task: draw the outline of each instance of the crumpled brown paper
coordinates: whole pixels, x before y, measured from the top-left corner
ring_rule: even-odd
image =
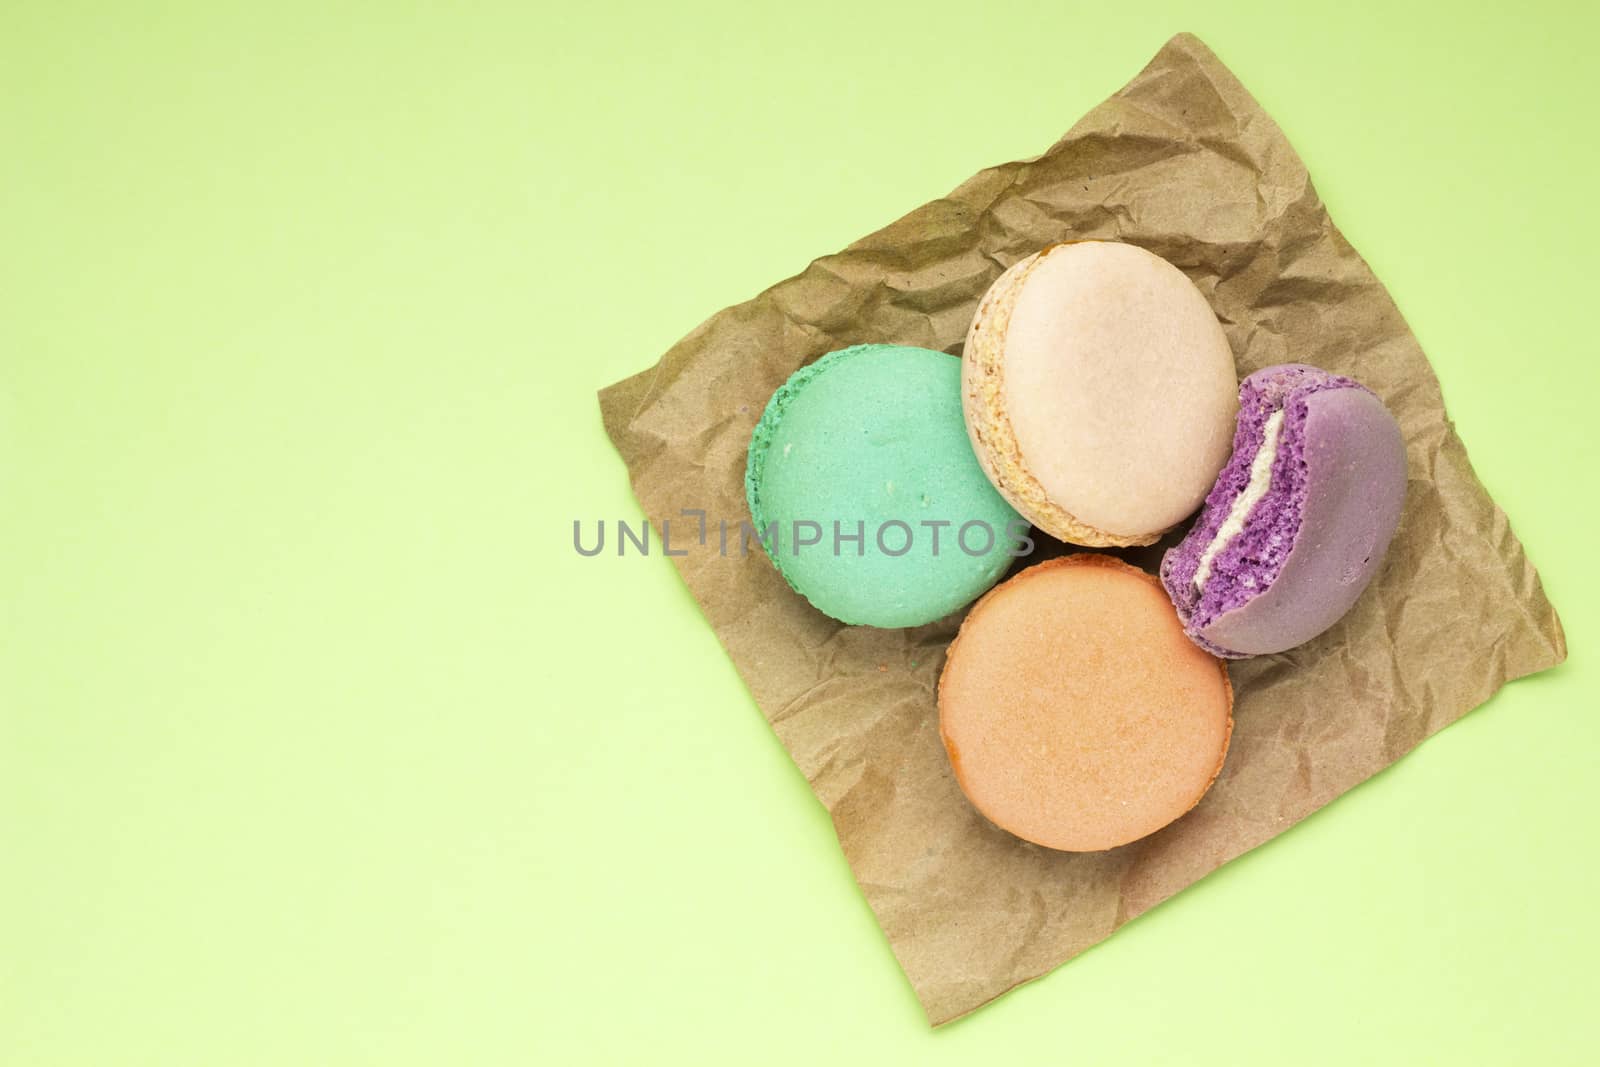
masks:
[[[956,190],[699,326],[650,369],[601,392],[605,428],[626,461],[637,497],[654,522],[671,519],[675,552],[698,522],[679,509],[706,509],[710,537],[674,561],[780,739],[826,806],[857,880],[934,1025],[950,1020],[1078,954],[1131,919],[1352,788],[1491,695],[1506,680],[1555,665],[1566,656],[1561,626],[1507,521],[1475,477],[1426,358],[1381,283],[1332,224],[1299,159],[1277,126],[1200,40],[1180,34],[1129,84],[1086,116],[1042,157],[983,170]],[[900,342],[957,353],[978,299],[1004,267],[1052,242],[1076,236],[1133,241],[1180,266],[1207,296],[1228,332],[1241,376],[1268,364],[1300,360],[1352,376],[1374,388],[1398,416],[1408,444],[1410,482],[1406,511],[1383,570],[1346,620],[1316,641],[1285,654],[1234,663],[1236,729],[1222,775],[1196,810],[1156,835],[1105,854],[1064,854],[1029,845],[991,826],[969,806],[953,781],[937,734],[935,684],[959,617],[905,632],[845,627],[822,616],[788,588],[762,553],[720,555],[716,523],[746,518],[741,481],[749,435],[769,396],[793,370],[835,348],[862,342]],[[1152,569],[1163,545],[1128,556]]]

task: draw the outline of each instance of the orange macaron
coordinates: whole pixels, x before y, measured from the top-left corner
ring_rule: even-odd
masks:
[[[940,730],[958,784],[975,807],[994,824],[1025,840],[1063,851],[1100,851],[1135,841],[1165,827],[1195,806],[1221,771],[1232,727],[1232,692],[1225,663],[1190,642],[1158,579],[1113,557],[1086,553],[1053,560],[1028,568],[987,594],[972,608],[949,649],[938,692]]]

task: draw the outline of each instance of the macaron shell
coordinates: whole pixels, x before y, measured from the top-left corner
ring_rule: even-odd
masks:
[[[1028,568],[991,592],[971,610],[950,649],[939,687],[940,728],[957,782],[978,811],[1002,829],[1048,848],[1098,852],[1151,834],[1195,806],[1222,767],[1230,735],[1232,693],[1225,666],[1187,639],[1157,579],[1112,557],[1081,553]]]
[[[1004,403],[1004,338],[1011,314],[1025,280],[1044,252],[1027,256],[1003,272],[987,291],[968,330],[963,351],[963,410],[973,450],[986,476],[1011,506],[1036,526],[1059,539],[1074,544],[1098,547],[1131,546],[1153,543],[1158,534],[1124,536],[1105,532],[1085,523],[1052,500],[1028,468],[1016,441]]]
[[[1349,611],[1379,568],[1399,522],[1406,488],[1406,457],[1403,437],[1392,415],[1378,398],[1362,388],[1338,388],[1315,393],[1305,399],[1308,410],[1303,434],[1307,492],[1295,541],[1276,578],[1264,592],[1199,629],[1197,636],[1236,655],[1272,654],[1303,644],[1327,630]],[[1250,522],[1265,521],[1267,517],[1251,515]]]
[[[1083,522],[1116,535],[1144,534],[1166,530],[1196,510],[1227,457],[1237,408],[1235,369],[1230,347],[1211,307],[1186,276],[1162,259],[1132,245],[1098,242],[1076,245],[1043,259],[1031,273],[1013,311],[1006,339],[1006,405],[1020,450],[1045,491]]]
[[[774,395],[752,435],[746,470],[747,501],[757,530],[775,522],[777,538],[766,553],[790,586],[826,615],[849,624],[897,628],[927,624],[967,604],[994,584],[1011,563],[1008,527],[1027,528],[983,476],[968,442],[960,409],[960,363],[953,355],[908,346],[861,345],[831,353],[795,373]],[[818,523],[823,542],[804,546],[793,545],[794,522]],[[942,522],[940,548],[933,549],[934,530],[923,524]],[[886,530],[887,553],[876,536],[885,523],[904,523]],[[846,537],[862,536],[834,544],[834,522]],[[914,547],[896,555],[909,530]],[[963,524],[980,523],[962,542]]]
[[[1134,244],[1082,240],[1053,246],[1008,270],[981,303],[968,338],[964,404],[975,446],[991,477],[1020,512],[1048,533],[1078,544],[1149,544],[1198,507],[1228,455],[1237,406],[1234,364],[1228,341],[1206,299],[1178,268]]]

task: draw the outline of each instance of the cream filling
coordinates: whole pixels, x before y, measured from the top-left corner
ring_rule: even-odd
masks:
[[[1271,415],[1265,423],[1263,440],[1252,461],[1248,483],[1234,501],[1226,518],[1202,554],[1193,580],[1196,591],[1201,590],[1210,576],[1214,559],[1231,541],[1241,533],[1251,511],[1270,489],[1272,469],[1277,453],[1284,412],[1281,408]]]

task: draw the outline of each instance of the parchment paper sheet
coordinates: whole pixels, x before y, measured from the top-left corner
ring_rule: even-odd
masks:
[[[1566,655],[1561,626],[1507,521],[1475,477],[1425,356],[1383,286],[1335,227],[1281,130],[1200,40],[1178,35],[1123,89],[1088,114],[1043,156],[983,170],[957,189],[744,303],[715,314],[646,371],[601,391],[602,415],[647,515],[671,521],[676,565],[780,739],[829,811],[852,870],[933,1024],[943,1023],[1058,965],[1234,857],[1271,838],[1392,762],[1516,677],[1558,664]],[[758,549],[747,558],[719,554],[716,521],[746,518],[741,484],[749,435],[769,396],[793,370],[835,348],[862,342],[902,342],[957,353],[978,299],[1004,267],[1052,242],[1076,236],[1132,241],[1179,265],[1206,294],[1227,330],[1241,376],[1271,363],[1300,360],[1352,376],[1375,388],[1399,418],[1408,444],[1410,480],[1406,512],[1384,568],[1348,618],[1319,640],[1285,654],[1235,663],[1236,729],[1222,776],[1194,812],[1149,838],[1103,854],[1063,854],[1028,845],[991,826],[970,808],[953,782],[936,730],[935,683],[960,615],[917,630],[887,631],[839,626],[792,593]],[[706,509],[712,526],[706,547],[694,544],[683,508]],[[1128,556],[1153,569],[1160,547]]]

